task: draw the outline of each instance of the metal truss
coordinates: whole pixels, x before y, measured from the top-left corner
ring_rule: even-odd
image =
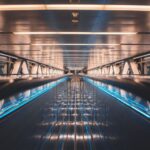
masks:
[[[104,76],[111,76],[124,77],[128,77],[132,78],[136,77],[149,78],[150,76],[150,52],[146,52],[148,53],[145,53],[138,55],[125,59],[121,60],[111,63],[100,66],[87,70],[88,71],[88,75],[91,76],[97,77]]]
[[[54,67],[37,62],[32,60],[26,59],[25,58],[10,54],[2,52],[0,52],[0,79],[7,79],[14,78],[12,79],[19,78],[23,78],[45,77],[55,77],[62,76],[64,74],[64,70],[59,68]]]

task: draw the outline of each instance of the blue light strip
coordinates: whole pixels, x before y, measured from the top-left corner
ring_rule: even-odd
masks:
[[[136,101],[136,99],[132,99],[134,98],[127,96],[129,97],[123,97],[120,93],[113,90],[108,89],[108,88],[101,85],[101,82],[93,80],[87,77],[82,78],[85,79],[83,80],[93,85],[99,89],[110,95],[118,100],[124,104],[138,112],[149,119],[150,119],[150,108],[147,106],[141,104]],[[147,100],[142,100],[145,101]]]
[[[45,94],[46,93],[53,88],[63,82],[67,80],[68,78],[69,77],[66,77],[62,78],[56,81],[51,82],[47,84],[49,86],[42,88],[44,89],[38,90],[40,89],[35,88],[35,92],[34,93],[30,93],[32,94],[28,97],[22,97],[18,99],[16,99],[17,103],[13,104],[8,103],[4,104],[7,105],[3,107],[5,108],[1,108],[0,111],[0,119],[4,118],[6,116],[11,113],[12,113],[21,107],[30,102],[34,100],[41,95]],[[25,90],[24,94],[26,92]],[[41,85],[40,87],[42,87]],[[33,88],[32,90],[34,90]]]

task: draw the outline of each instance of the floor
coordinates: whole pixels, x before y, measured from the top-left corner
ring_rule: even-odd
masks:
[[[70,80],[65,82],[54,88],[47,93],[39,97],[34,101],[27,104],[23,107],[7,117],[0,121],[0,149],[5,150],[52,150],[114,150],[150,150],[150,121],[146,119],[138,113],[117,101],[112,97],[101,91],[99,91],[95,88],[77,77],[75,77]]]

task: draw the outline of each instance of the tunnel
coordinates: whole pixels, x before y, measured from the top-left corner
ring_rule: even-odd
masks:
[[[150,150],[150,41],[150,0],[44,0],[0,0],[0,150]]]

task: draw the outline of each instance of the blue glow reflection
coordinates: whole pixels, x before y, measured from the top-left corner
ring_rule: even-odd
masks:
[[[93,80],[87,77],[84,77],[84,80],[91,84],[95,86],[99,89],[114,97],[121,102],[125,104],[131,108],[135,110],[141,114],[148,118],[150,118],[150,102],[147,100],[145,100],[131,93],[117,87],[115,87],[111,85],[103,83],[102,82]]]
[[[20,93],[14,96],[8,97],[10,98],[0,100],[0,119],[13,112],[19,108],[33,100],[39,96],[47,92],[54,87],[63,82],[67,80],[67,77],[63,77],[65,78],[62,78],[56,81],[54,81],[44,85],[31,89],[28,90]]]

